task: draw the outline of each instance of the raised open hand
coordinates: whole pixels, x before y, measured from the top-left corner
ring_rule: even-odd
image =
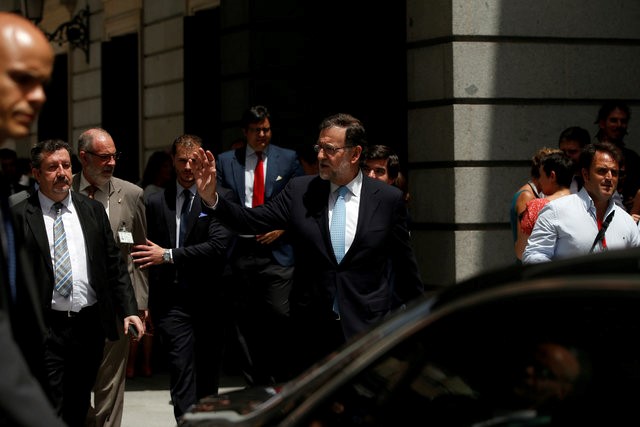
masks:
[[[217,185],[216,180],[217,175],[215,161],[213,154],[209,150],[205,151],[203,148],[199,148],[196,153],[199,161],[198,161],[194,171],[194,174],[199,195],[205,203],[212,206],[217,202],[216,185]]]

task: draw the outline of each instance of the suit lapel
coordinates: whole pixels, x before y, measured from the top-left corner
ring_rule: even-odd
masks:
[[[333,253],[333,248],[331,242],[328,218],[328,204],[330,188],[330,181],[324,180],[317,176],[310,183],[307,191],[303,196],[303,203],[308,214],[317,227],[318,237],[317,241],[319,245],[323,244],[325,248],[325,252],[328,258],[335,262],[335,257]]]
[[[122,187],[116,183],[116,182],[113,178],[111,181],[111,191],[109,195],[109,218],[113,234],[117,237],[117,232],[120,227],[123,223],[122,218],[123,213],[122,192]]]
[[[49,261],[45,263],[48,271],[53,277],[53,269],[50,248],[42,211],[38,197],[38,192],[36,192],[29,198],[25,213],[25,219],[27,226],[34,238],[41,253],[44,259]]]
[[[358,219],[354,239],[350,248],[345,255],[346,258],[355,251],[362,240],[365,232],[370,229],[371,220],[374,217],[380,203],[380,198],[378,194],[379,190],[372,188],[370,178],[363,177],[363,180],[361,189]]]
[[[246,153],[246,148],[238,148],[234,153],[234,161],[231,165],[232,169],[232,173],[234,182],[233,183],[236,191],[239,196],[241,205],[245,205],[245,175]]]
[[[279,151],[275,148],[277,147],[269,145],[268,150],[268,157],[266,173],[265,178],[265,201],[270,199],[273,192],[273,188],[279,171]]]
[[[380,203],[380,199],[378,195],[378,190],[375,190],[371,187],[369,179],[363,177],[361,192],[357,226],[354,241],[355,244],[359,236],[361,236],[364,231],[368,229],[370,220]]]
[[[71,192],[71,199],[74,206],[78,212],[78,217],[82,230],[83,230],[85,246],[87,254],[87,260],[90,264],[94,259],[94,245],[90,243],[94,240],[87,237],[89,236],[99,235],[99,232],[96,227],[96,219],[90,206],[88,206],[85,200],[80,196],[77,193]]]

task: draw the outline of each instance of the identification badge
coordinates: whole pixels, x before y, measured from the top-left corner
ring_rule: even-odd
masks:
[[[127,231],[119,231],[118,234],[120,243],[127,244],[133,244],[134,242],[133,237],[131,232]]]

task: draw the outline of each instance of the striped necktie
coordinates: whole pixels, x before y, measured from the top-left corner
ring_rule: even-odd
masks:
[[[52,206],[56,213],[53,232],[54,238],[54,254],[55,290],[62,296],[66,298],[71,292],[73,282],[70,258],[66,239],[66,235],[62,219],[62,208],[63,206],[61,202],[57,202]]]

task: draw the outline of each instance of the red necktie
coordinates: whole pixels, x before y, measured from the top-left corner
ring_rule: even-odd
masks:
[[[253,194],[252,201],[252,206],[255,207],[264,204],[264,170],[263,163],[262,152],[255,152],[257,159],[257,163],[254,172]]]

